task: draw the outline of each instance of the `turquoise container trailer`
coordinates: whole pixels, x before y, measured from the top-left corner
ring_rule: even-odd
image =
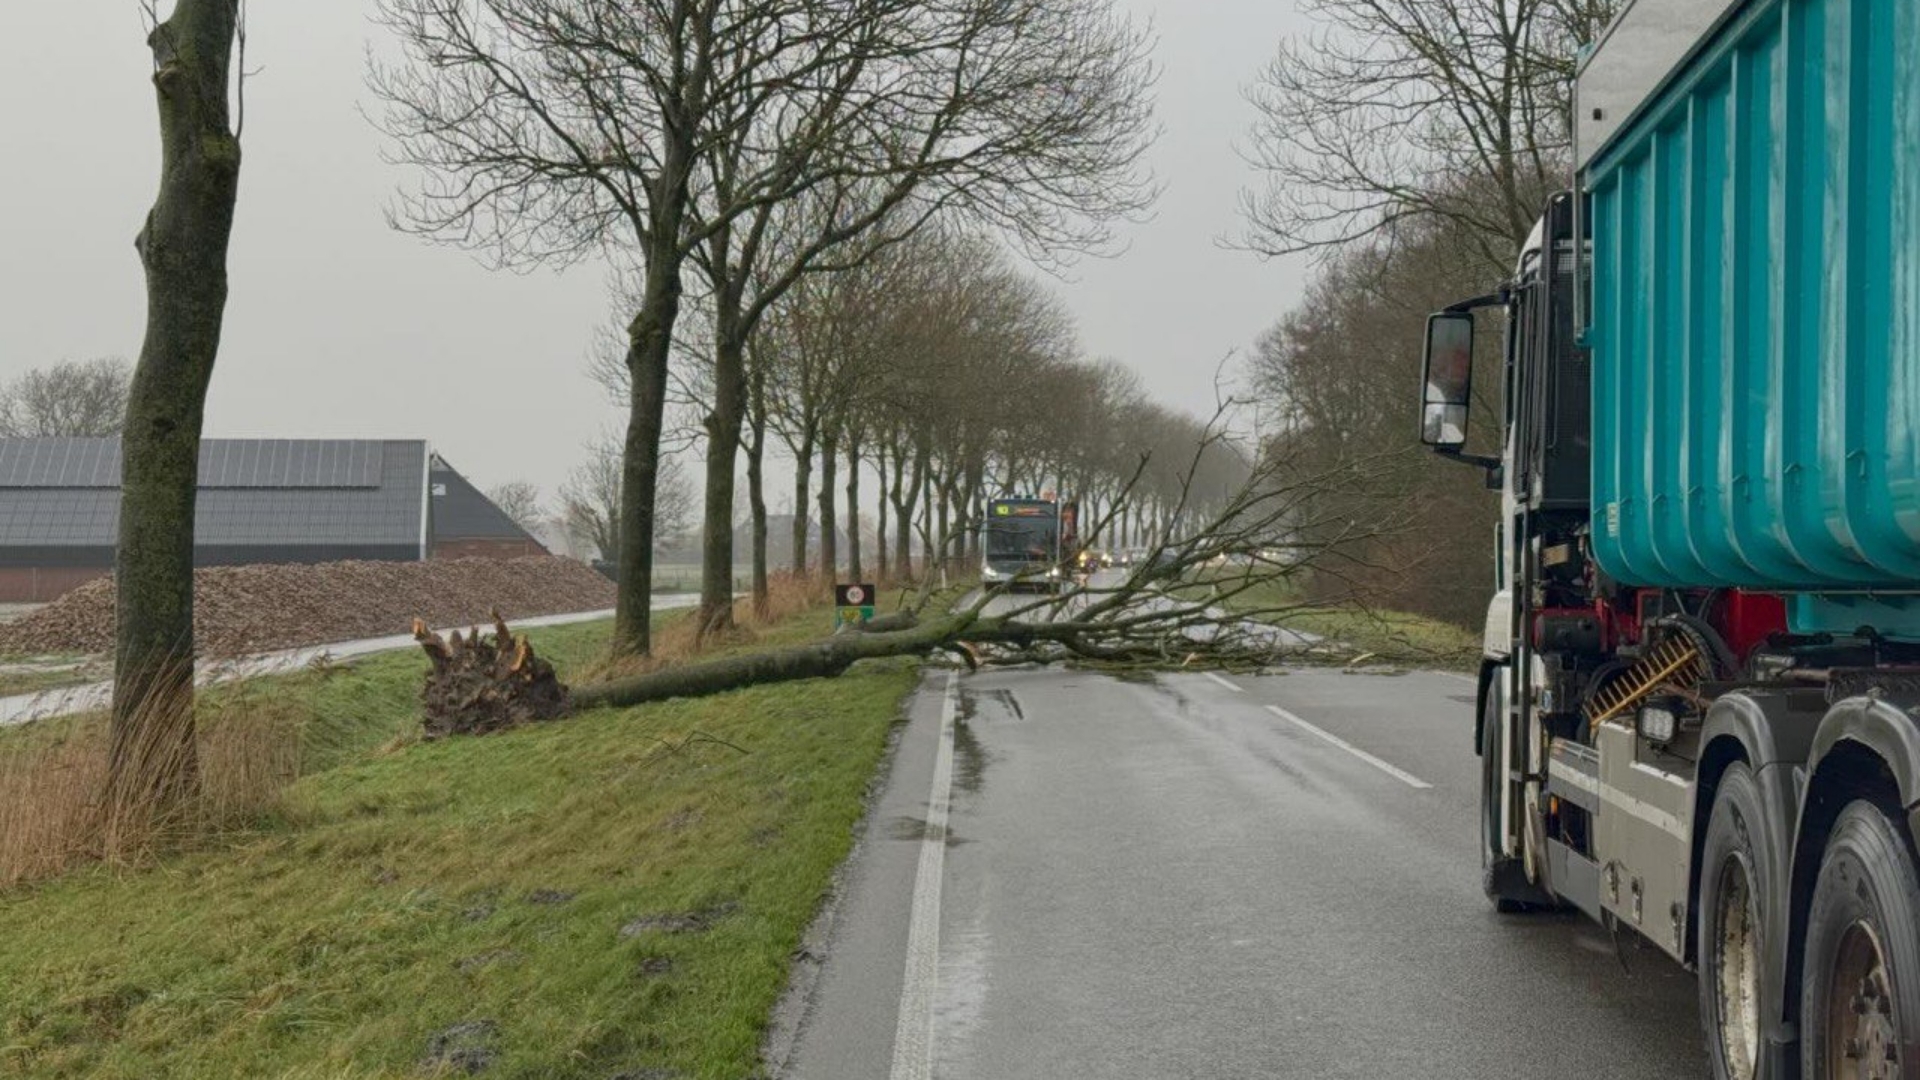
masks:
[[[1503,499],[1473,741],[1482,763],[1481,847],[1484,888],[1502,912],[1571,906],[1615,929],[1637,933],[1697,972],[1701,1020],[1715,1078],[1920,1078],[1920,484],[1920,0],[1633,0],[1582,57],[1574,91],[1572,175],[1517,253],[1511,279],[1429,317],[1421,395],[1421,438],[1439,453],[1485,469]],[[1467,454],[1474,337],[1497,328],[1506,347],[1496,456]]]
[[[1906,0],[1775,0],[1741,6],[1665,91],[1591,153],[1582,175],[1593,261],[1587,341],[1594,363],[1594,557],[1615,580],[1649,586],[1777,589],[1788,596],[1795,631],[1845,633],[1870,624],[1886,635],[1920,639],[1920,339],[1920,6]]]

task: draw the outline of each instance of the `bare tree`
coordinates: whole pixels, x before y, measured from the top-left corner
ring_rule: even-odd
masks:
[[[773,4],[718,0],[379,0],[380,19],[401,41],[406,60],[395,66],[374,65],[369,82],[386,105],[383,120],[401,161],[421,169],[422,185],[400,205],[397,223],[422,235],[487,251],[500,265],[573,262],[602,250],[639,256],[639,301],[625,329],[629,419],[621,459],[619,586],[614,643],[615,651],[645,653],[650,645],[650,591],[670,357],[682,298],[684,261],[696,240],[686,225],[693,169],[700,148],[714,135],[708,117],[729,114],[728,97],[766,92],[740,64],[763,56],[769,31],[789,9]]]
[[[946,212],[991,222],[1052,259],[1105,241],[1108,220],[1145,208],[1154,194],[1137,167],[1151,133],[1145,39],[1101,0],[1016,0],[1010,3],[863,0],[826,27],[840,44],[796,57],[806,76],[782,82],[794,91],[755,100],[701,159],[693,217],[711,225],[695,257],[713,289],[715,392],[707,419],[708,451],[702,621],[711,630],[728,624],[732,610],[732,535],[719,527],[731,502],[742,423],[749,410],[748,344],[768,311],[806,275],[857,265]],[[849,518],[857,516],[859,469],[849,468]],[[859,535],[856,521],[848,529],[857,573]],[[848,429],[852,451],[858,457],[859,430]]]
[[[1368,477],[1370,489],[1328,494],[1330,501],[1402,499],[1413,527],[1403,534],[1367,538],[1374,559],[1406,568],[1412,573],[1375,582],[1366,599],[1384,606],[1471,624],[1485,615],[1484,560],[1468,545],[1429,543],[1437,535],[1484,534],[1494,527],[1498,506],[1479,473],[1436,458],[1419,446],[1410,422],[1408,387],[1417,381],[1425,314],[1459,297],[1485,291],[1492,276],[1467,252],[1476,235],[1460,223],[1437,220],[1398,226],[1389,242],[1352,244],[1320,263],[1300,305],[1261,337],[1247,364],[1252,388],[1265,408],[1270,451],[1320,465],[1364,455],[1380,455],[1383,466]],[[1500,362],[1497,333],[1485,333],[1475,363],[1475,411],[1490,415],[1498,406]],[[1476,425],[1476,440],[1495,439],[1499,424]],[[1497,445],[1475,445],[1477,452],[1498,454]]]
[[[538,488],[530,482],[523,480],[516,480],[497,485],[486,492],[487,498],[519,526],[532,535],[546,522],[547,514]]]
[[[731,283],[759,266],[755,249],[771,207],[804,192],[878,189],[880,204],[843,204],[819,250],[856,234],[923,185],[941,187],[930,203],[961,206],[1045,242],[1086,237],[1083,201],[1117,183],[1094,154],[1137,158],[1144,105],[1139,39],[1110,17],[1108,0],[650,0],[641,4],[606,0],[381,0],[382,17],[404,43],[408,62],[372,72],[401,159],[428,171],[428,183],[402,207],[406,224],[430,236],[485,248],[503,262],[568,261],[609,245],[637,251],[645,270],[641,303],[629,327],[632,408],[626,446],[622,579],[615,647],[645,652],[653,507],[670,360],[688,256],[719,251]],[[726,297],[714,309],[732,350],[715,384],[726,403],[715,431],[725,461],[734,460],[745,393],[739,365],[752,325],[731,328],[751,302]]]
[[[167,20],[155,22],[149,35],[161,139],[161,177],[158,195],[136,242],[146,276],[148,307],[145,335],[130,389],[123,443],[122,490],[116,565],[117,628],[108,789],[112,801],[170,800],[192,790],[197,772],[192,714],[194,529],[199,447],[205,399],[217,355],[227,294],[226,255],[234,217],[241,157],[233,62],[237,42],[245,43],[240,0],[177,0]]]
[[[571,542],[594,551],[601,561],[617,562],[621,544],[623,481],[622,444],[616,437],[604,436],[587,445],[588,458],[575,468],[560,489],[559,519]],[[685,532],[691,517],[694,496],[677,457],[669,455],[661,457],[655,516],[655,544],[663,546]]]
[[[113,357],[83,361],[66,361],[48,368],[31,371],[0,389],[0,437],[66,437],[107,436],[119,434],[124,423],[132,369],[124,359]]]
[[[1246,157],[1269,178],[1265,190],[1244,196],[1245,243],[1259,253],[1277,254],[1337,246],[1409,220],[1441,218],[1464,225],[1477,240],[1472,253],[1496,271],[1507,263],[1552,191],[1563,185],[1568,165],[1568,95],[1576,46],[1593,40],[1618,5],[1610,0],[1306,0],[1301,7],[1319,29],[1285,42],[1248,94],[1259,113]]]

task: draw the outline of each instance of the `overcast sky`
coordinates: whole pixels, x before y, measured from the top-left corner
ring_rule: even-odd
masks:
[[[390,231],[382,212],[401,175],[379,160],[380,138],[360,114],[365,49],[375,33],[366,0],[253,4],[248,67],[263,69],[248,83],[243,169],[226,328],[209,404],[209,436],[424,437],[482,486],[523,477],[551,490],[580,457],[582,441],[620,419],[581,371],[593,330],[607,319],[607,297],[597,268],[523,276],[487,271],[470,256]],[[147,55],[137,0],[64,0],[56,4],[10,5],[0,66],[0,381],[60,359],[137,354],[144,318],[143,282],[131,242],[155,191],[158,150]],[[1167,190],[1151,221],[1127,230],[1125,255],[1081,264],[1058,288],[1077,317],[1088,355],[1114,357],[1136,369],[1160,401],[1199,413],[1212,408],[1211,371],[1296,301],[1301,266],[1263,262],[1217,243],[1237,229],[1236,193],[1252,179],[1232,148],[1251,121],[1239,91],[1297,22],[1290,0],[1121,0],[1125,8],[1153,20],[1159,41],[1159,120],[1165,131],[1151,158]]]

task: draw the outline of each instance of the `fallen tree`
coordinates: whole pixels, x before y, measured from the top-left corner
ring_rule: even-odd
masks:
[[[936,592],[931,581],[899,611],[860,628],[807,644],[713,659],[566,689],[566,708],[625,707],[779,682],[837,676],[861,661],[948,653],[970,664],[1072,661],[1145,668],[1195,667],[1250,669],[1267,666],[1311,650],[1318,639],[1285,629],[1288,618],[1342,604],[1348,593],[1337,586],[1393,572],[1364,562],[1365,541],[1396,527],[1406,508],[1384,501],[1369,514],[1355,514],[1353,500],[1320,500],[1325,492],[1358,490],[1389,463],[1383,456],[1311,473],[1298,472],[1291,459],[1269,457],[1255,468],[1246,484],[1181,536],[1164,537],[1116,581],[1099,574],[1063,594],[1021,595],[1008,586],[973,591],[958,599]],[[449,708],[468,698],[498,711],[519,689],[509,684],[490,694],[445,695],[438,705]],[[491,647],[497,657],[523,647],[500,622]],[[498,725],[429,716],[428,725],[490,731]],[[1128,508],[1123,496],[1088,533],[1095,537]],[[421,639],[431,655],[444,646],[429,637]],[[1338,516],[1325,516],[1323,506],[1338,505]]]

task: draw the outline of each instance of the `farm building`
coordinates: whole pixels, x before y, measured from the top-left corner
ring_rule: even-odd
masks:
[[[196,560],[202,565],[325,562],[352,559],[411,561],[440,557],[486,556],[505,557],[544,553],[544,548],[420,440],[207,439],[201,445],[196,522]],[[121,453],[118,438],[0,439],[0,602],[42,602],[112,570],[118,526]]]

